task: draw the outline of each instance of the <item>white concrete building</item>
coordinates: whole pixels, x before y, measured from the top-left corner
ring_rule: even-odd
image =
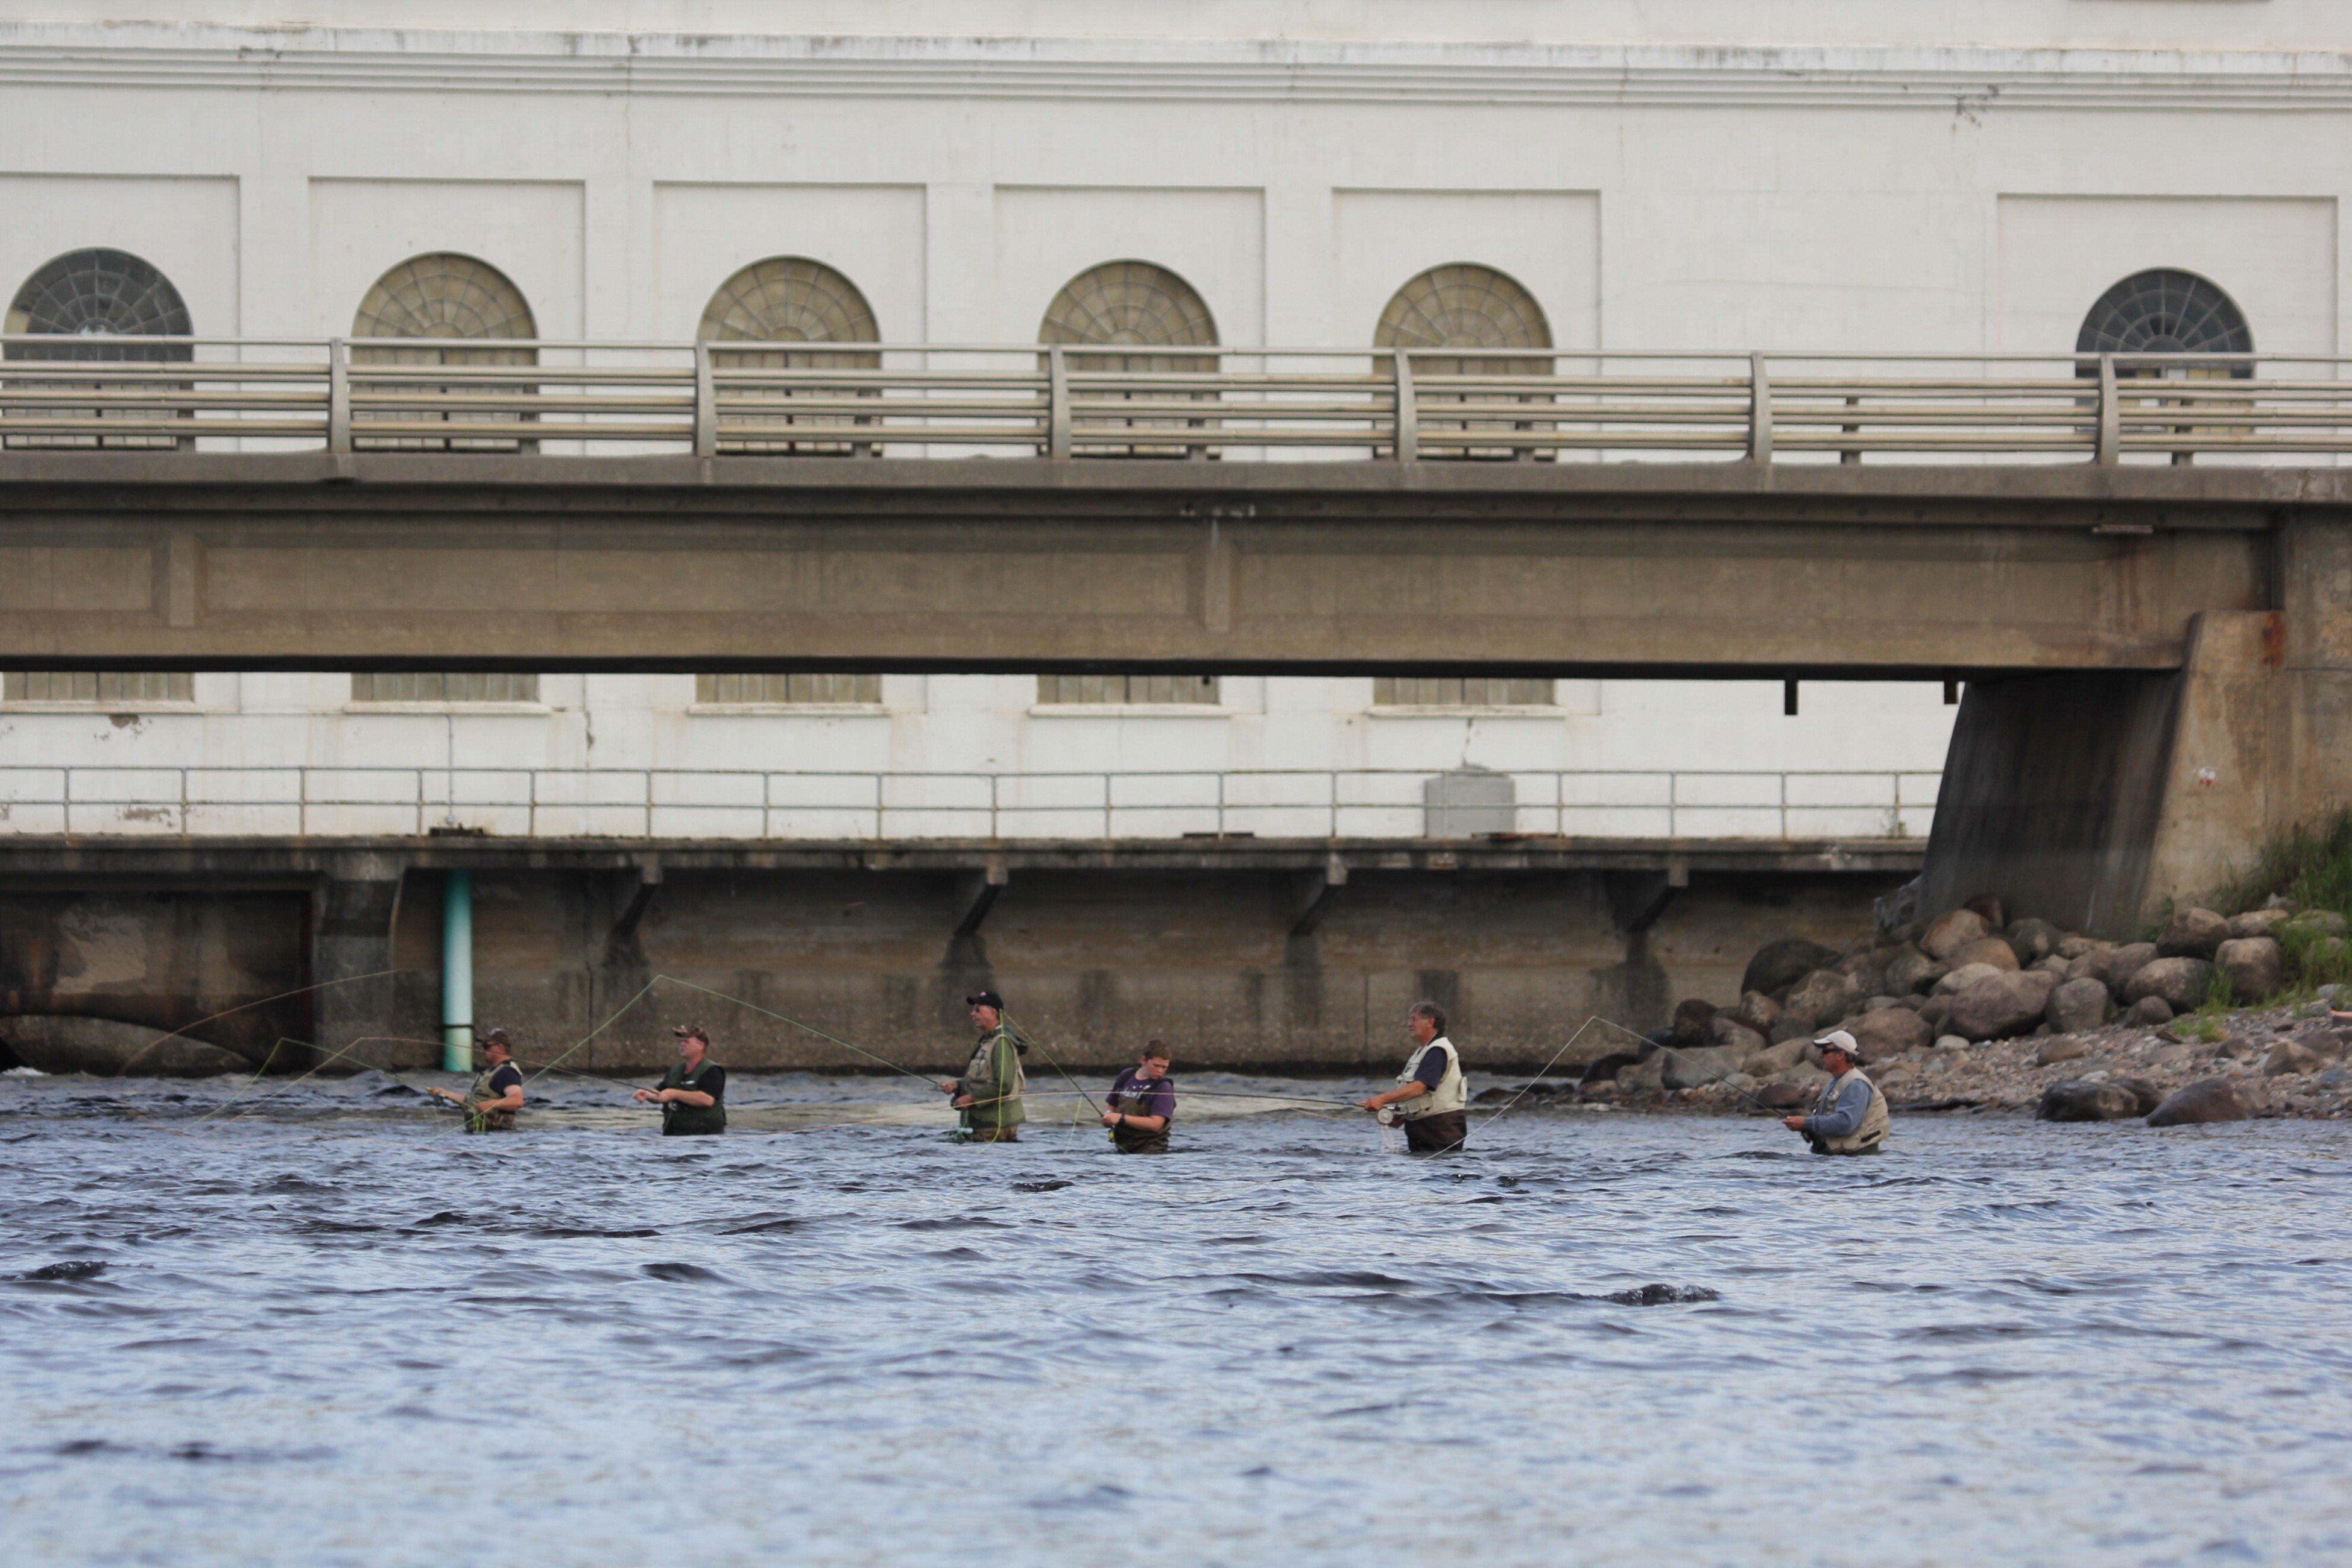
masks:
[[[1666,0],[1663,2],[940,0],[37,0],[0,28],[0,276],[12,334],[127,330],[218,337],[488,336],[683,342],[703,335],[917,343],[1500,347],[2066,353],[2084,345],[2336,353],[2352,143],[2352,13],[2332,0]],[[8,674],[0,689],[0,832],[402,833],[451,822],[504,832],[816,837],[1484,831],[1769,835],[1925,833],[1951,714],[1936,687],[1807,685],[1792,718],[1778,684],[1382,682],[1324,678],[732,677]],[[1509,775],[1512,805],[1431,819],[1429,798],[1489,802],[1495,781],[1428,782],[1475,769]]]

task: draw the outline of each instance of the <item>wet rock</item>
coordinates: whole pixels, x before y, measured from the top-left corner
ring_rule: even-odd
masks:
[[[2154,943],[2136,942],[2109,949],[2095,956],[2095,966],[2091,972],[2107,984],[2111,993],[2118,1002],[2127,1001],[2125,992],[2129,981],[2141,969],[2159,957]]]
[[[1663,1077],[1665,1066],[1678,1053],[1662,1047],[1641,1060],[1620,1070],[1616,1079],[1617,1087],[1629,1093],[1658,1092],[1664,1086]]]
[[[1931,922],[1920,939],[1919,946],[1927,956],[1938,962],[1948,960],[1958,949],[1990,933],[1991,928],[1981,915],[1971,910],[1962,909],[1948,912]]]
[[[2040,972],[2014,972],[1996,975],[1954,994],[1948,1021],[1951,1031],[1975,1040],[2007,1038],[2030,1029],[2042,1018],[2057,983],[2055,977]]]
[[[1782,1013],[1780,1004],[1765,992],[1749,990],[1743,993],[1738,1005],[1732,1016],[1741,1024],[1761,1036],[1769,1037],[1771,1027]]]
[[[1900,994],[1927,992],[1950,967],[1930,957],[1915,945],[1907,945],[1897,950],[1886,967],[1885,979],[1888,991]]]
[[[2079,934],[2068,934],[2058,942],[2054,951],[2058,956],[2074,960],[2095,953],[2110,950],[2116,944],[2103,940]]]
[[[1853,1034],[1865,1059],[1874,1061],[1903,1051],[1928,1047],[1934,1037],[1934,1031],[1916,1012],[1896,1006],[1867,1011],[1847,1021],[1845,1027]]]
[[[1966,900],[1962,908],[1978,914],[1986,922],[1989,930],[1997,931],[2006,924],[2004,905],[1997,895],[1981,894]]]
[[[2137,1103],[2135,1115],[2143,1117],[2153,1112],[2164,1098],[2163,1091],[2148,1080],[2135,1077],[2124,1077],[2109,1080],[2116,1086],[2130,1091],[2135,1097]]]
[[[2160,996],[2149,995],[2136,1001],[2124,1014],[2124,1022],[2137,1027],[2156,1027],[2168,1024],[2174,1016],[2173,1009]]]
[[[2037,1120],[2068,1122],[2118,1121],[2143,1115],[2137,1095],[2118,1083],[2076,1079],[2062,1081],[2045,1089],[2036,1108]]]
[[[2124,1001],[2134,1003],[2149,996],[2159,997],[2168,1005],[2175,1015],[2193,1010],[2204,1003],[2211,984],[2214,965],[2203,959],[2187,956],[2161,957],[2141,968],[2126,984]]]
[[[1998,936],[1989,936],[1961,946],[1951,954],[1950,962],[1955,969],[1975,964],[1982,964],[2004,971],[2016,971],[2022,967],[2013,948],[2005,939]]]
[[[1741,1060],[1737,1053],[1720,1047],[1703,1047],[1698,1048],[1662,1050],[1659,1055],[1666,1058],[1662,1070],[1661,1086],[1667,1089],[1694,1089],[1719,1080],[1740,1069]]]
[[[1852,978],[1827,968],[1810,972],[1790,990],[1783,1005],[1783,1017],[1804,1020],[1809,1026],[1834,1021],[1843,1016],[1864,994]]]
[[[2228,922],[2229,935],[2235,940],[2264,936],[2275,936],[2292,917],[2287,910],[2275,908],[2265,908],[2243,912],[2231,918]]]
[[[2066,933],[2052,922],[2036,918],[2028,917],[2012,922],[2004,934],[2021,967],[2028,967],[2055,954]]]
[[[2045,1066],[2080,1058],[2088,1054],[2088,1048],[2082,1041],[2068,1035],[2056,1035],[2046,1038],[2034,1053],[2034,1060],[2037,1065]]]
[[[1804,1089],[1796,1084],[1785,1081],[1777,1081],[1766,1084],[1756,1091],[1755,1098],[1759,1104],[1772,1110],[1797,1110],[1806,1105],[1811,1098]]]
[[[2242,1003],[2252,1003],[2273,994],[2284,984],[2284,960],[2279,942],[2269,935],[2228,939],[2218,945],[2214,959],[2215,968],[2228,980],[2234,996]]]
[[[1940,996],[1951,996],[1985,980],[1999,976],[2003,971],[1989,964],[1968,964],[1953,969],[1936,984],[1934,994]]]
[[[2272,1048],[2264,1061],[2262,1070],[2264,1077],[2277,1077],[2312,1073],[2326,1065],[2326,1058],[2293,1038],[2280,1042]]]
[[[1730,1051],[1736,1060],[1744,1062],[1750,1055],[1764,1050],[1768,1044],[1767,1037],[1727,1015],[1718,1014],[1711,1024],[1707,1039],[1707,1046]]]
[[[1716,1011],[1712,1004],[1699,998],[1687,998],[1678,1004],[1672,1014],[1670,1041],[1678,1046],[1696,1046],[1704,1043]]]
[[[2190,1084],[2166,1098],[2147,1119],[2150,1127],[2204,1124],[2247,1120],[2251,1115],[2230,1079],[2211,1077]]]
[[[1773,1077],[1811,1058],[1813,1049],[1806,1038],[1800,1037],[1774,1044],[1744,1058],[1740,1070],[1760,1079]]]
[[[1752,957],[1740,982],[1740,990],[1779,994],[1811,972],[1834,964],[1840,955],[1822,944],[1801,937],[1784,937],[1764,944]]]
[[[1603,1056],[1588,1066],[1580,1077],[1577,1087],[1580,1091],[1591,1085],[1612,1084],[1625,1068],[1637,1065],[1642,1058],[1636,1054],[1621,1052]]]
[[[2187,907],[2176,910],[2158,936],[2156,943],[2160,956],[2210,959],[2221,942],[2230,938],[2228,920],[2212,910],[2195,907]]]
[[[2045,1012],[2052,1027],[2063,1033],[2085,1032],[2105,1024],[2111,1006],[2111,996],[2105,984],[2094,978],[2063,980],[2053,991]]]

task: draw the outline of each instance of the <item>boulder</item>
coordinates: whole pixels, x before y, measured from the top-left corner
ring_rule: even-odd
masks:
[[[2331,910],[2311,910],[2295,914],[2287,921],[2282,930],[2309,932],[2320,936],[2342,939],[2347,936],[2347,926],[2345,917]]]
[[[1816,1065],[1809,1063],[1801,1063],[1780,1076],[1777,1081],[1796,1085],[1804,1096],[1804,1102],[1809,1104],[1831,1080],[1828,1073]]]
[[[2193,1058],[2193,1052],[2186,1045],[2167,1045],[2157,1049],[2147,1059],[2147,1066],[2160,1071],[2169,1071],[2187,1067]]]
[[[2137,1103],[2134,1115],[2144,1116],[2152,1113],[2164,1098],[2162,1091],[2147,1080],[2134,1077],[2126,1077],[2109,1080],[2116,1086],[2131,1091]]]
[[[2079,934],[2068,934],[2061,940],[2054,950],[2057,956],[2074,960],[2111,949],[2115,943]]]
[[[1930,923],[1919,941],[1919,947],[1927,956],[1938,962],[1947,960],[1962,946],[1988,936],[1991,929],[1983,917],[1971,910],[1962,909],[1948,912]]]
[[[2295,1039],[2282,1040],[2272,1048],[2263,1066],[2263,1077],[2277,1077],[2311,1073],[2326,1065],[2326,1059]]]
[[[2133,1004],[2124,1014],[2124,1020],[2126,1024],[2139,1027],[2158,1027],[2169,1023],[2174,1016],[2173,1010],[2160,996],[2145,996]]]
[[[1903,1051],[1925,1047],[1931,1044],[1935,1032],[1916,1012],[1896,1005],[1865,1012],[1847,1021],[1844,1026],[1853,1035],[1865,1061],[1876,1061]]]
[[[2215,967],[2229,982],[2233,996],[2242,1004],[2254,1003],[2275,994],[2284,984],[2284,958],[2278,941],[2268,935],[2223,940],[2215,952]]]
[[[1997,895],[1982,894],[1964,901],[1963,908],[1976,913],[1987,922],[1988,930],[1997,931],[2006,924],[2004,906]]]
[[[1669,1039],[1677,1046],[1696,1046],[1704,1043],[1716,1011],[1712,1004],[1699,998],[1688,998],[1678,1004],[1673,1012]]]
[[[2160,956],[2210,959],[2221,942],[2229,939],[2228,920],[2212,910],[2191,906],[2176,910],[2159,934],[2156,943]]]
[[[2202,1005],[2211,984],[2214,965],[2200,958],[2186,956],[2161,957],[2141,968],[2126,984],[2124,1000],[2134,1003],[2149,996],[2161,997],[2177,1016]]]
[[[1818,969],[1806,974],[1790,990],[1783,1005],[1783,1016],[1805,1020],[1809,1025],[1831,1023],[1843,1016],[1864,994],[1850,977],[1829,969]]]
[[[1940,1035],[1934,1042],[1933,1050],[1941,1053],[1964,1051],[1969,1043],[1964,1037],[1949,1034]]]
[[[2352,1048],[2352,1039],[2348,1039],[2347,1031],[2324,1026],[2315,1027],[2306,1026],[2294,1036],[2297,1044],[2328,1060],[2341,1060]]]
[[[1764,944],[1752,957],[1739,984],[1741,992],[1756,991],[1777,994],[1812,971],[1834,964],[1840,955],[1822,944],[1801,937],[1784,937]]]
[[[2147,1118],[2150,1127],[2203,1124],[2247,1120],[2251,1113],[2239,1097],[2231,1080],[2221,1077],[2195,1081],[2168,1097]]]
[[[1781,1013],[1780,1005],[1767,993],[1750,990],[1743,993],[1738,1005],[1732,1015],[1738,1021],[1759,1035],[1767,1036]]]
[[[1660,1047],[1640,1061],[1621,1069],[1615,1080],[1621,1089],[1632,1093],[1654,1092],[1662,1089],[1664,1066],[1678,1053]]]
[[[2105,1024],[2112,1005],[2107,986],[2095,978],[2063,979],[2053,991],[2045,1014],[2053,1027],[2065,1033],[2085,1032]]]
[[[1948,971],[1948,966],[1931,958],[1915,945],[1906,945],[1896,950],[1886,968],[1885,981],[1888,991],[1899,994],[1925,993]]]
[[[1740,1056],[1728,1048],[1710,1046],[1697,1048],[1664,1050],[1659,1054],[1667,1058],[1662,1074],[1662,1087],[1670,1089],[1694,1089],[1717,1081],[1740,1069]]]
[[[1814,1031],[1809,1020],[1792,1017],[1783,1013],[1774,1023],[1768,1034],[1772,1044],[1777,1046],[1790,1040],[1809,1042]]]
[[[1757,1102],[1768,1109],[1784,1110],[1800,1110],[1808,1104],[1811,1097],[1801,1086],[1785,1081],[1777,1081],[1765,1085],[1754,1093]]]
[[[1743,1061],[1751,1054],[1764,1050],[1769,1043],[1765,1036],[1739,1022],[1729,1015],[1718,1013],[1710,1026],[1707,1042],[1709,1047],[1731,1051],[1737,1059]]]
[[[2128,983],[2138,971],[2159,956],[2153,943],[2135,942],[2110,949],[2095,956],[2094,973],[2107,984],[2111,993],[2119,1002],[2128,1000],[2125,994]]]
[[[2072,977],[2074,965],[2073,961],[2063,959],[2053,954],[2045,957],[2027,966],[2035,970],[2054,974],[2062,981]]]
[[[2083,1058],[2088,1054],[2088,1047],[2081,1041],[2069,1035],[2060,1034],[2047,1037],[2037,1049],[2034,1056],[2036,1065],[2046,1066]]]
[[[2288,910],[2273,908],[2265,908],[2242,912],[2231,918],[2228,922],[2229,935],[2235,940],[2264,936],[2274,936],[2291,919]]]
[[[2042,1018],[2057,983],[2055,977],[2041,972],[2001,973],[1954,994],[1948,1021],[1950,1031],[1975,1040],[2008,1038],[2030,1030]]]
[[[2029,967],[2054,954],[2066,933],[2060,928],[2046,921],[2030,917],[2013,921],[2004,933],[2021,967]]]
[[[2127,1120],[2143,1114],[2136,1093],[2120,1084],[2107,1081],[2067,1080],[2051,1086],[2043,1092],[2036,1110],[2037,1119],[2049,1121],[2077,1122]]]
[[[1970,964],[1953,969],[1936,984],[1934,994],[1943,996],[1948,996],[2005,972],[1988,964]]]
[[[1932,997],[1919,1008],[1919,1017],[1939,1034],[1947,1032],[1945,1027],[1951,1009],[1951,1000],[1948,994],[1940,994]]]
[[[1985,964],[2002,971],[2015,971],[2022,967],[2014,950],[2007,941],[1998,936],[1989,936],[1961,946],[1950,955],[1949,963],[1956,969],[1974,964]]]
[[[1801,1037],[1773,1044],[1749,1055],[1741,1063],[1741,1071],[1759,1079],[1776,1076],[1811,1058],[1812,1051],[1809,1041]]]

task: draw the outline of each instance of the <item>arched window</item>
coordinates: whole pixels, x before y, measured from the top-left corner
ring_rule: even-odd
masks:
[[[56,336],[56,343],[9,342],[5,356],[10,361],[128,362],[170,363],[192,360],[193,346],[185,342],[130,343],[93,341],[110,336],[188,337],[194,329],[179,291],[159,269],[137,256],[110,248],[87,248],[61,255],[37,269],[16,292],[5,317],[5,333]],[[13,410],[11,424],[48,427],[9,436],[10,447],[174,447],[182,439],[160,434],[100,436],[72,429],[103,420],[150,425],[183,416],[185,411],[166,406],[142,408],[113,405],[104,408],[62,406]],[[20,390],[65,391],[85,384],[44,379],[16,382]],[[185,392],[184,385],[169,384],[152,387],[160,400]]]
[[[351,329],[355,339],[421,340],[410,347],[353,346],[353,442],[367,449],[517,451],[527,444],[515,436],[455,438],[417,435],[414,426],[473,422],[511,425],[530,419],[529,412],[450,411],[367,405],[373,399],[431,393],[488,396],[529,392],[529,384],[432,382],[401,367],[535,364],[536,350],[509,341],[497,347],[464,348],[446,346],[451,340],[525,340],[537,338],[535,320],[520,289],[499,270],[471,257],[436,252],[411,258],[388,270],[366,294]],[[394,435],[381,430],[387,424],[412,427]],[[383,367],[384,374],[367,375],[362,369]]]
[[[1549,360],[1537,356],[1426,353],[1423,350],[1543,350],[1553,346],[1548,321],[1534,297],[1512,278],[1494,268],[1466,262],[1434,267],[1411,279],[1390,300],[1374,329],[1377,348],[1409,350],[1416,384],[1423,456],[1440,458],[1550,458],[1553,450],[1531,446],[1467,446],[1459,438],[1470,433],[1533,431],[1538,426],[1530,422],[1435,416],[1431,412],[1449,405],[1547,401],[1544,397],[1467,387],[1456,391],[1418,384],[1438,378],[1483,378],[1545,374],[1552,369]]]
[[[1113,345],[1139,350],[1161,350],[1215,345],[1220,342],[1212,313],[1198,293],[1177,274],[1150,262],[1124,260],[1097,265],[1068,281],[1049,304],[1039,330],[1040,342],[1076,345]],[[1214,369],[1215,356],[1143,352],[1070,355],[1072,369],[1171,372]]]
[[[2093,305],[2078,333],[2077,353],[2252,353],[2253,337],[2241,310],[2223,290],[2200,276],[2176,269],[2152,269],[2132,275],[2113,286]]]
[[[794,398],[836,401],[846,395],[876,395],[875,389],[856,383],[763,386],[740,373],[878,370],[882,357],[873,352],[828,352],[807,349],[751,350],[740,344],[871,343],[880,339],[875,314],[862,292],[841,272],[810,258],[786,257],[758,261],[730,277],[709,300],[698,328],[697,340],[715,345],[711,358],[727,426],[739,426],[739,419],[765,428],[840,427],[863,422],[856,416],[834,414],[735,414],[744,401],[785,403]],[[841,441],[747,439],[722,434],[719,450],[731,453],[833,455],[876,452],[876,446]]]

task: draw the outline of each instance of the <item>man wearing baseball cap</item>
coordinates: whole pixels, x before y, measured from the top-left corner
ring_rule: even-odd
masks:
[[[961,1114],[961,1130],[969,1142],[992,1143],[1017,1142],[1020,1124],[1025,1120],[1022,1098],[1026,1085],[1019,1057],[1025,1047],[1003,1021],[1003,999],[990,989],[967,996],[966,1002],[979,1036],[961,1079],[939,1081],[939,1089],[951,1096],[951,1103]]]
[[[1820,1053],[1822,1068],[1832,1076],[1809,1114],[1784,1117],[1784,1126],[1805,1136],[1815,1153],[1843,1155],[1879,1153],[1889,1132],[1889,1111],[1884,1094],[1860,1071],[1857,1042],[1850,1032],[1836,1029],[1812,1041]]]
[[[635,1100],[661,1105],[664,1136],[723,1134],[726,1127],[724,1102],[727,1069],[709,1058],[709,1035],[699,1025],[675,1026],[673,1033],[677,1037],[680,1061],[670,1068],[656,1089],[635,1090]]]
[[[516,1114],[525,1103],[524,1082],[521,1072],[513,1062],[510,1037],[503,1028],[492,1027],[481,1036],[477,1047],[487,1065],[464,1096],[436,1088],[428,1090],[434,1097],[459,1106],[467,1112],[466,1130],[469,1132],[514,1131]]]

